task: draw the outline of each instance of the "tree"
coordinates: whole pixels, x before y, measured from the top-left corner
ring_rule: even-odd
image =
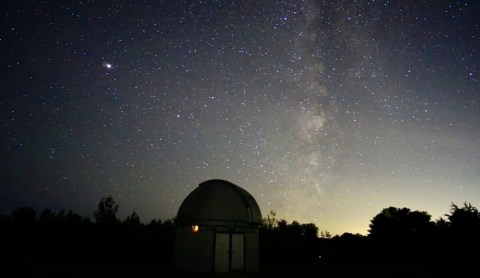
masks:
[[[414,237],[423,239],[433,235],[434,234],[435,224],[431,219],[431,215],[426,212],[422,211],[413,211],[408,214],[407,222],[408,230],[409,234],[414,236]]]
[[[318,228],[315,224],[311,223],[307,223],[305,224],[301,224],[302,234],[302,235],[304,238],[313,239],[317,239],[318,237]]]
[[[42,211],[39,217],[40,224],[41,223],[45,225],[52,225],[56,220],[56,216],[54,212],[50,209],[47,208]]]
[[[433,234],[435,225],[431,220],[431,216],[427,212],[417,211],[411,211],[407,208],[400,208],[390,207],[384,209],[371,220],[369,232],[369,236],[376,239],[398,240],[417,239],[423,239]]]
[[[450,223],[445,219],[441,217],[435,221],[435,228],[437,235],[442,236],[442,237],[448,234]]]
[[[104,197],[102,198],[98,204],[98,209],[94,212],[94,216],[97,224],[106,225],[111,225],[117,223],[118,221],[116,214],[118,210],[119,205],[114,201],[113,197],[109,195],[110,196]]]
[[[461,237],[469,240],[479,235],[480,233],[480,214],[477,208],[472,206],[470,203],[465,202],[461,208],[456,205],[452,203],[451,205],[450,214],[444,215],[448,218],[449,224],[449,228],[451,235],[457,237]]]
[[[134,210],[131,215],[127,216],[127,217],[124,222],[125,224],[129,225],[136,226],[141,224],[140,219],[140,218],[136,212]]]
[[[262,219],[262,228],[269,230],[273,230],[274,229],[278,226],[278,222],[276,218],[276,212],[273,210],[271,210],[267,216],[267,217]]]
[[[327,230],[323,231],[321,231],[320,234],[320,238],[326,239],[330,239],[332,237],[331,233]]]
[[[12,217],[15,222],[22,225],[29,224],[33,224],[33,223],[36,219],[36,213],[34,209],[30,207],[20,207],[12,212]]]

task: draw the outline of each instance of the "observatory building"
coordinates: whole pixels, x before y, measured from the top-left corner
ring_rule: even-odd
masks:
[[[173,264],[177,270],[192,272],[251,272],[258,271],[259,265],[259,238],[258,229],[262,219],[261,213],[258,205],[254,198],[247,191],[232,183],[224,180],[216,179],[206,181],[202,183],[188,195],[179,208],[176,219],[176,231]]]

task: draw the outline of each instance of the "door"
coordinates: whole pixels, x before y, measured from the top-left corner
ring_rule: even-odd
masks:
[[[245,251],[244,234],[215,233],[215,249],[214,268],[215,272],[243,271],[244,271],[244,258]]]
[[[244,234],[231,234],[231,271],[243,271],[244,269]]]
[[[215,272],[228,272],[229,270],[230,238],[230,234],[226,233],[216,233],[215,236],[215,252],[214,256],[215,262]]]

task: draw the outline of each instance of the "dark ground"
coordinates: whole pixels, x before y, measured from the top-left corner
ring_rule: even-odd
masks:
[[[306,277],[425,277],[477,277],[478,273],[463,270],[459,267],[447,269],[407,262],[399,263],[385,261],[381,263],[371,264],[326,264],[322,263],[314,264],[301,263],[267,264],[261,265],[261,270],[257,273],[229,273],[225,274],[197,273],[183,273],[175,271],[168,265],[156,264],[121,264],[73,262],[26,262],[16,265],[12,264],[2,266],[1,277],[103,277],[132,277],[136,278],[147,277],[225,277],[234,278],[249,277],[253,278],[260,277],[293,277],[297,278]]]

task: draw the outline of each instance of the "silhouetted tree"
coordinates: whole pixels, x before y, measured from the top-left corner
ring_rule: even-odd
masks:
[[[264,229],[272,230],[277,227],[277,225],[276,212],[273,210],[271,210],[267,215],[266,217],[262,219],[262,224],[261,228]]]
[[[262,261],[312,261],[318,259],[317,251],[318,229],[313,223],[302,224],[295,220],[289,223],[284,219],[278,219],[275,211],[272,210],[263,220],[260,230],[260,255]]]
[[[276,227],[274,229],[282,233],[287,233],[288,229],[288,223],[285,219],[281,219],[276,222]]]
[[[408,214],[407,223],[409,236],[411,236],[414,238],[423,240],[434,235],[435,223],[431,220],[431,216],[427,212],[421,211],[412,211]]]
[[[400,208],[390,207],[384,209],[371,220],[369,235],[371,238],[385,240],[410,240],[423,239],[433,235],[435,224],[431,221],[431,217],[427,212],[415,211],[411,211],[407,208]]]
[[[36,219],[36,213],[34,209],[30,207],[22,207],[15,210],[11,213],[13,221],[17,223],[18,224],[25,224],[30,225],[28,224],[33,224]]]
[[[480,233],[480,214],[477,208],[468,203],[465,202],[461,208],[456,205],[452,203],[451,205],[450,214],[446,214],[449,221],[449,227],[451,235],[457,237],[461,237],[470,240],[473,238],[478,237]]]
[[[102,198],[98,204],[98,208],[94,213],[95,219],[97,224],[106,225],[111,225],[118,222],[116,215],[119,205],[114,201],[113,197],[109,195],[109,196]]]
[[[452,203],[450,210],[450,214],[446,214],[448,221],[437,222],[437,228],[439,225],[443,226],[442,232],[444,233],[441,238],[442,240],[443,262],[453,268],[471,271],[473,273],[478,273],[478,262],[480,258],[477,251],[480,249],[480,214],[477,208],[473,206],[469,203],[465,202],[462,208]]]
[[[358,233],[354,234],[347,232],[344,233],[340,236],[338,237],[345,240],[354,240],[363,239],[366,237],[363,235]]]
[[[311,239],[317,239],[318,237],[318,228],[315,224],[311,223],[307,223],[305,224],[301,224],[302,235],[304,238]]]
[[[41,224],[50,226],[54,224],[56,220],[56,216],[54,212],[50,209],[46,208],[48,209],[45,209],[40,213],[39,220]]]
[[[140,218],[136,212],[134,210],[131,215],[127,216],[124,222],[124,224],[130,225],[133,226],[137,226],[141,224],[140,219]]]
[[[162,220],[160,219],[152,219],[148,224],[147,226],[152,227],[160,227],[162,224]]]
[[[449,228],[450,224],[448,221],[441,217],[435,221],[435,229],[438,236],[443,237],[447,235],[448,233]]]
[[[320,238],[329,239],[332,237],[331,233],[327,230],[323,231],[321,231],[320,234]]]
[[[104,197],[99,201],[97,210],[94,211],[95,223],[95,234],[94,241],[98,251],[94,254],[98,260],[111,262],[125,259],[124,257],[125,247],[122,238],[122,231],[117,218],[116,215],[119,206],[115,201],[112,196],[109,195]]]

